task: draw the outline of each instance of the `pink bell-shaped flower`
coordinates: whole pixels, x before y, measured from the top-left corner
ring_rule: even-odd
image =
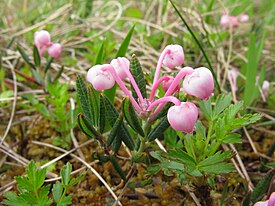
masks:
[[[212,94],[214,89],[214,81],[213,76],[210,70],[204,67],[201,67],[196,69],[195,68],[194,72],[186,76],[183,83],[183,87],[184,91],[188,94],[199,98],[205,100],[209,98]]]
[[[34,37],[35,44],[37,47],[42,46],[50,46],[52,44],[51,41],[51,37],[48,31],[44,30],[39,31],[35,32]]]
[[[233,28],[238,27],[238,21],[237,17],[228,15],[229,14],[226,14],[222,15],[220,22],[220,25],[225,28],[229,28],[230,26],[230,24]]]
[[[175,77],[170,76],[166,76],[168,77],[168,80],[164,80],[162,83],[162,87],[165,92],[167,91],[173,82],[174,78]],[[176,92],[176,91],[180,91],[180,85],[178,85],[174,90],[172,93],[172,94]]]
[[[181,66],[184,62],[184,53],[183,49],[180,45],[176,45],[170,45],[166,46],[165,50],[167,50],[167,52],[163,60],[163,64],[169,68],[171,69],[177,67],[177,66]]]
[[[114,68],[109,64],[104,64],[102,65],[96,65],[89,69],[89,70],[86,77],[89,82],[92,83],[93,87],[98,91],[101,92],[101,91],[109,89],[113,87],[115,83],[115,80],[111,74],[107,69],[110,67]]]
[[[57,43],[52,44],[48,49],[48,52],[49,56],[53,57],[54,58],[59,58],[61,54],[62,50],[62,48],[61,44]]]
[[[123,57],[118,57],[117,59],[113,59],[110,64],[113,66],[117,73],[119,77],[123,80],[127,77],[127,73],[126,73],[125,69],[130,69],[130,62],[127,58]]]
[[[178,106],[173,106],[169,108],[167,115],[168,121],[173,129],[178,131],[182,131],[184,133],[192,133],[194,130],[194,126],[196,121],[198,117],[198,109],[195,104],[194,104],[190,102],[183,102]]]
[[[249,21],[249,16],[246,14],[240,14],[237,18],[239,22],[240,22],[244,23]]]
[[[269,199],[265,201],[261,201],[254,204],[254,206],[275,206],[275,192],[273,192],[270,196],[270,198]]]

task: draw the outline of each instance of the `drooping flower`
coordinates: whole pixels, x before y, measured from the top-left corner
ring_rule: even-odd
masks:
[[[167,91],[173,82],[175,78],[171,76],[167,76],[168,78],[168,79],[163,81],[162,83],[162,87],[165,92]],[[180,90],[180,85],[178,84],[176,88],[174,90],[172,94],[175,93],[175,92]]]
[[[127,58],[123,57],[118,57],[117,59],[113,59],[110,64],[113,66],[117,73],[119,77],[123,80],[127,77],[127,74],[125,70],[128,69],[129,71],[130,66],[130,62]]]
[[[96,65],[89,69],[89,70],[86,77],[89,82],[92,83],[93,86],[96,90],[101,92],[101,91],[112,88],[114,85],[115,84],[115,80],[111,73],[108,70],[108,68],[112,68],[113,70],[113,66],[109,64],[105,64],[101,65]]]
[[[176,106],[176,105],[169,108],[167,115],[168,121],[173,129],[178,131],[182,131],[184,133],[191,133],[194,131],[194,127],[195,123],[198,118],[198,109],[195,104],[194,104],[190,102],[183,102],[178,106]]]
[[[220,25],[225,28],[230,28],[231,25],[233,28],[238,27],[238,18],[234,16],[230,16],[229,14],[226,14],[222,15],[220,22]]]
[[[261,201],[254,204],[254,206],[274,206],[275,204],[275,192],[273,192],[270,196],[268,200],[265,201]]]
[[[238,21],[242,23],[244,23],[248,21],[249,21],[249,16],[246,14],[241,14],[237,16]]]
[[[53,43],[48,49],[48,52],[49,56],[53,57],[54,58],[59,58],[61,54],[62,50],[62,48],[61,44],[57,43]]]
[[[35,32],[34,37],[35,45],[38,47],[42,46],[46,46],[46,47],[51,45],[52,44],[51,41],[51,37],[48,31],[44,30],[39,31]]]
[[[212,94],[214,89],[214,81],[213,76],[210,70],[204,67],[201,67],[196,69],[195,68],[194,72],[186,76],[183,83],[183,87],[184,91],[188,94],[199,98],[205,100],[209,98]]]
[[[177,66],[181,66],[184,62],[184,53],[183,49],[180,45],[174,44],[176,45],[170,45],[166,46],[165,50],[167,50],[167,52],[163,60],[163,64],[169,68],[171,69],[177,67]]]

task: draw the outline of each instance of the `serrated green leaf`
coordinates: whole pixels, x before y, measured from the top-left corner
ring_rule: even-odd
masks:
[[[70,204],[71,204],[72,200],[72,196],[70,195],[66,196],[62,199],[63,200],[56,205],[58,206],[66,206]]]
[[[108,136],[108,138],[106,142],[106,147],[109,147],[112,143],[117,135],[118,130],[121,126],[123,119],[122,114],[116,121],[112,128],[111,132],[110,133]]]
[[[51,185],[47,185],[47,186],[41,188],[39,196],[39,202],[40,204],[38,205],[49,206],[50,206],[52,202],[52,201],[53,200],[48,197],[49,193],[49,192]]]
[[[70,180],[70,175],[72,170],[72,166],[68,161],[66,165],[64,168],[63,167],[60,173],[61,175],[62,180],[62,184],[67,185],[69,184]]]
[[[217,99],[216,102],[214,109],[213,107],[213,112],[212,116],[213,115],[212,119],[216,118],[221,112],[229,106],[232,100],[231,94],[220,94]]]
[[[113,166],[116,171],[120,176],[123,180],[126,180],[126,176],[124,172],[117,161],[114,156],[110,156],[110,160]]]
[[[23,198],[18,196],[13,192],[6,192],[4,195],[7,199],[8,200],[4,200],[3,203],[10,206],[29,206],[31,205],[27,203]]]
[[[15,178],[18,185],[18,189],[21,193],[22,192],[26,190],[32,192],[34,192],[34,188],[35,189],[33,184],[26,178],[28,177],[22,176],[23,177],[18,176],[16,177]]]
[[[157,138],[162,136],[165,130],[169,128],[170,125],[168,121],[167,116],[164,116],[154,128],[148,135],[147,139],[150,141],[154,141]]]
[[[120,46],[117,52],[116,57],[116,58],[125,56],[128,49],[128,45],[129,46],[133,31],[134,31],[135,25],[133,25],[128,32],[126,36]]]
[[[240,117],[233,120],[228,124],[227,123],[226,127],[228,131],[242,127],[256,122],[256,121],[260,120],[262,116],[261,115],[256,113],[257,114],[245,114],[245,115]]]
[[[233,105],[233,104],[228,107],[224,112],[224,115],[226,123],[228,123],[232,121],[232,120],[241,109],[242,109],[243,105],[243,101],[241,101],[237,102],[237,103]]]
[[[227,134],[223,140],[221,141],[224,143],[232,143],[230,144],[238,143],[242,143],[242,139],[240,134],[234,133],[230,134]]]
[[[93,136],[98,136],[98,134],[94,127],[87,123],[87,121],[84,116],[84,115],[80,113],[77,118],[77,121],[80,128],[82,132],[88,136],[88,137],[93,138]]]
[[[200,170],[201,171],[202,171],[209,174],[215,174],[228,173],[234,171],[234,169],[233,165],[232,165],[228,163],[219,163],[217,164],[211,165],[207,165],[199,168]]]
[[[203,113],[205,117],[207,120],[211,120],[212,116],[212,109],[211,102],[211,98],[207,99],[209,100],[204,100],[199,102],[200,109]]]
[[[130,62],[130,70],[139,89],[143,97],[143,98],[147,98],[146,87],[146,82],[144,76],[143,71],[139,62],[136,56],[134,54]],[[138,98],[137,94],[132,85],[131,84],[131,89],[133,97],[137,100]]]
[[[145,135],[142,128],[139,120],[137,116],[136,112],[133,107],[130,101],[129,97],[125,97],[122,103],[122,108],[123,114],[125,118],[128,123],[132,128],[133,129],[142,136],[144,137]]]
[[[227,159],[229,159],[232,155],[233,154],[229,151],[228,151],[221,153],[220,151],[215,154],[207,158],[200,162],[199,161],[198,167],[202,167],[212,165],[214,165],[218,163],[222,162]]]
[[[106,110],[105,107],[105,103],[104,99],[102,95],[100,95],[100,107],[99,122],[99,130],[101,134],[104,132],[105,126],[105,115],[106,117],[105,110]]]
[[[181,150],[176,148],[177,149],[171,150],[170,150],[166,153],[164,155],[165,157],[170,158],[177,160],[178,160],[183,163],[187,165],[187,164],[190,165],[196,165],[196,163],[192,156],[191,156],[187,153]]]
[[[152,165],[148,167],[147,166],[147,171],[148,173],[153,175],[158,173],[161,169],[159,165],[155,164],[156,165]]]
[[[100,64],[102,64],[104,53],[104,48],[105,40],[103,40],[97,53],[95,61],[95,65]]]
[[[63,188],[62,184],[58,181],[53,185],[52,192],[55,203],[58,203],[59,202],[61,197],[63,193],[64,188]]]
[[[81,107],[83,111],[84,115],[87,119],[89,123],[90,126],[94,125],[93,124],[93,115],[91,110],[91,106],[89,100],[88,94],[88,90],[86,85],[83,79],[79,76],[78,75],[76,82],[76,86],[77,92]]]
[[[154,158],[160,161],[164,158],[161,157],[161,152],[159,151],[153,151],[149,153],[151,154],[150,155]]]
[[[196,157],[195,153],[194,148],[193,136],[189,134],[188,134],[184,136],[184,145],[187,152],[196,162]]]
[[[33,56],[35,64],[35,65],[39,67],[41,63],[41,61],[39,53],[37,48],[34,44],[33,49]]]

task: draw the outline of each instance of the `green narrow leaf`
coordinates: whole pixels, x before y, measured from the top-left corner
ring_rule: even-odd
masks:
[[[189,155],[193,157],[193,159],[195,159],[196,161],[196,157],[194,149],[194,143],[192,137],[193,139],[193,136],[189,134],[188,134],[184,136],[184,145],[186,150]]]
[[[273,177],[275,173],[275,169],[271,169],[258,183],[251,194],[251,199],[252,203],[254,203],[261,199],[267,191],[269,187]]]
[[[58,80],[61,76],[63,71],[64,71],[64,65],[62,65],[60,69],[59,68],[58,72],[55,77],[53,81],[54,82]]]
[[[103,40],[99,49],[96,56],[95,65],[100,64],[102,64],[104,53],[104,48],[105,40]]]
[[[145,135],[141,126],[140,122],[134,109],[130,101],[129,97],[125,97],[122,103],[122,110],[125,118],[129,125],[138,133],[142,136],[144,137]]]
[[[116,171],[120,176],[123,180],[126,180],[126,176],[124,172],[117,161],[114,156],[110,156],[110,160],[113,166]]]
[[[248,48],[248,52],[247,57],[248,61],[246,65],[246,79],[244,93],[244,101],[247,106],[251,105],[252,101],[254,100],[256,91],[257,89],[257,85],[255,84],[256,80],[258,64],[257,53],[257,49],[256,44],[255,35],[256,34],[252,33],[250,35],[250,40]]]
[[[217,78],[211,63],[202,45],[195,35],[194,33],[185,20],[181,14],[181,13],[176,6],[172,0],[169,0],[178,15],[188,30],[193,38],[200,49],[202,53],[208,64],[209,68],[213,75],[215,82],[216,85],[219,93],[221,93],[221,89],[219,84],[217,80]]]
[[[88,136],[88,137],[92,138],[94,136],[98,136],[98,134],[94,127],[87,123],[87,121],[82,113],[81,112],[78,116],[77,121],[80,128],[82,132]]]
[[[112,144],[112,151],[113,149],[114,153],[117,153],[119,150],[121,146],[122,142],[121,138],[118,136],[114,139],[114,140]]]
[[[48,73],[46,72],[50,69],[52,61],[53,61],[53,60],[52,56],[47,62],[47,63],[44,69],[44,73]]]
[[[32,67],[31,69],[32,75],[33,75],[36,82],[41,85],[42,83],[42,79],[41,75],[38,71],[33,69]]]
[[[60,173],[62,179],[62,183],[65,185],[68,185],[70,181],[70,175],[72,170],[72,166],[68,161],[66,165],[64,168],[63,167]]]
[[[108,98],[108,97],[104,95],[104,98],[106,110],[106,116],[107,120],[110,124],[112,126],[114,125],[116,121],[119,116],[119,114],[118,112],[112,103]],[[118,134],[116,135],[120,138],[120,142],[122,140],[129,149],[132,150],[134,149],[134,142],[129,132],[129,131],[123,122],[122,123],[120,127],[117,132]],[[118,138],[115,138],[117,147],[115,148],[118,148],[119,142],[118,144],[119,140]]]
[[[128,32],[126,36],[120,46],[117,52],[116,57],[116,58],[125,56],[128,49],[128,45],[129,46],[133,31],[134,31],[135,25],[133,25]]]
[[[231,94],[220,94],[217,99],[216,102],[215,107],[213,109],[213,115],[212,119],[216,119],[214,118],[216,117],[230,105],[232,100]]]
[[[154,128],[150,133],[149,132],[148,139],[149,141],[153,141],[157,138],[162,136],[165,130],[169,128],[170,125],[168,121],[167,116],[164,116]]]
[[[112,143],[117,135],[117,132],[121,125],[123,120],[123,116],[121,115],[116,121],[112,128],[112,129],[110,133],[106,142],[106,147],[109,147]]]
[[[86,85],[82,77],[78,76],[76,82],[76,87],[77,93],[80,103],[82,109],[85,117],[86,117],[88,121],[90,126],[94,125],[93,124],[93,120],[92,117],[93,115],[91,110],[91,106],[89,100],[88,94],[88,90]]]
[[[228,143],[226,144],[230,143],[234,144],[235,143],[242,143],[242,139],[240,134],[234,133],[230,134],[227,134],[223,140],[222,139],[222,143]]]
[[[35,64],[35,65],[39,67],[41,65],[41,61],[39,53],[37,48],[34,44],[33,49],[33,56]]]
[[[106,116],[105,109],[105,102],[102,95],[100,95],[100,107],[99,122],[99,130],[101,134],[104,132],[105,124],[105,114]]]
[[[134,53],[130,62],[130,70],[132,74],[143,97],[143,98],[147,98],[146,89],[146,82],[144,76],[143,71],[141,67],[140,63]],[[136,92],[132,86],[131,84],[132,95],[137,101],[138,97],[136,93]]]
[[[88,85],[88,100],[92,114],[93,114],[92,119],[95,126],[99,126],[100,120],[99,121],[100,115],[100,92],[96,91],[91,84],[89,87]]]
[[[37,70],[35,66],[31,63],[29,58],[22,48],[18,45],[17,44],[17,49],[26,63],[34,70]]]

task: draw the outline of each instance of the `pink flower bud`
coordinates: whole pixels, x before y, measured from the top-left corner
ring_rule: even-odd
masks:
[[[49,56],[53,57],[54,58],[59,58],[61,54],[62,50],[62,48],[61,44],[57,43],[52,44],[49,48],[48,51]]]
[[[261,90],[262,88],[262,97],[264,102],[266,102],[267,96],[268,96],[268,92],[270,85],[269,81],[265,80],[263,83]]]
[[[175,78],[171,76],[167,76],[168,78],[168,80],[164,80],[162,84],[162,87],[165,92],[167,91],[173,82],[173,81]],[[180,91],[180,85],[178,85],[174,90],[172,93],[172,94],[176,92],[176,91]]]
[[[240,14],[237,18],[239,22],[245,23],[245,22],[249,21],[249,16],[246,14]]]
[[[127,58],[123,57],[118,57],[117,59],[113,59],[110,64],[113,66],[117,73],[119,77],[123,80],[127,77],[127,73],[126,73],[125,69],[130,69],[130,62]]]
[[[178,131],[182,131],[184,133],[192,133],[194,130],[194,126],[196,121],[198,117],[198,109],[195,104],[194,104],[190,102],[183,102],[178,106],[173,106],[169,108],[167,115],[168,121],[173,129]]]
[[[229,28],[230,26],[231,24],[233,28],[238,27],[238,19],[236,17],[228,15],[229,14],[225,14],[223,15],[222,16],[220,21],[220,25],[225,28]]]
[[[170,45],[166,46],[165,50],[167,50],[167,52],[163,60],[163,64],[169,68],[171,69],[177,67],[177,66],[181,66],[184,62],[184,53],[183,48],[179,45]]]
[[[197,97],[204,100],[209,98],[212,94],[214,89],[214,83],[213,76],[210,70],[204,67],[201,67],[196,69],[195,68],[194,72],[186,76],[183,83],[183,87],[186,93],[193,96]]]
[[[104,64],[102,65],[96,65],[89,69],[89,70],[86,77],[89,82],[92,83],[93,87],[98,91],[100,92],[104,90],[109,89],[113,87],[115,83],[115,80],[109,71],[106,70],[110,67],[113,69],[112,65],[108,64]]]
[[[34,36],[35,42],[35,44],[37,47],[42,46],[50,46],[52,44],[51,41],[51,37],[48,31],[44,30],[39,31],[35,32]]]

